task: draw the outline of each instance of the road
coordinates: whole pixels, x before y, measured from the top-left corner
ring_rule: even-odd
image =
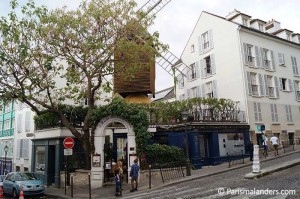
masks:
[[[135,192],[136,194],[124,197],[121,198],[125,199],[129,198],[140,199],[195,199],[199,198],[208,199],[221,198],[227,199],[231,198],[238,199],[253,198],[262,199],[266,198],[281,199],[285,199],[300,198],[300,165],[253,180],[248,180],[244,179],[244,175],[252,171],[251,166],[238,169],[206,178],[198,179],[173,185],[148,192],[142,193]],[[275,159],[261,164],[261,168],[265,168],[279,163],[285,161],[290,160],[294,157],[299,157],[299,153],[293,155],[280,158],[281,159]],[[276,195],[276,192],[286,191],[291,190],[288,195]]]

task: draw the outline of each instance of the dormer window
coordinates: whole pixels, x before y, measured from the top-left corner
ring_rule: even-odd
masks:
[[[248,26],[248,19],[244,18],[242,18],[242,22],[244,26]]]
[[[287,33],[287,40],[290,41],[291,41],[291,34],[289,33]]]
[[[263,32],[264,31],[264,27],[263,24],[260,23],[258,24],[259,30]]]

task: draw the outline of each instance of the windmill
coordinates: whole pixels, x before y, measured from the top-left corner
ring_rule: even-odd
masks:
[[[126,101],[133,102],[149,102],[148,94],[155,95],[155,63],[167,72],[167,73],[173,77],[175,82],[183,80],[191,69],[185,64],[181,62],[182,68],[181,66],[182,71],[178,67],[174,67],[180,62],[180,59],[171,52],[168,49],[163,52],[159,52],[159,57],[152,63],[146,67],[142,70],[135,73],[133,79],[129,80],[125,80],[115,74],[114,79],[114,92],[119,94],[124,97]],[[160,10],[168,4],[172,0],[148,0],[137,12],[144,14],[141,16],[146,16],[151,17],[155,16]],[[134,35],[139,39],[141,43],[145,42],[144,38]],[[176,76],[175,71],[177,74]]]

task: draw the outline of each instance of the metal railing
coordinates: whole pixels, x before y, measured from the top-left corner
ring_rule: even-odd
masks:
[[[269,93],[269,97],[275,97],[274,88],[275,87],[268,87]]]
[[[162,180],[163,183],[170,180],[178,178],[185,177],[184,172],[185,162],[169,162],[171,163],[161,164],[157,164],[149,165],[149,173],[151,173],[151,170],[154,169],[159,169]],[[151,177],[149,175],[149,181],[151,181]]]
[[[227,167],[231,167],[231,165],[238,164],[244,164],[244,152],[242,149],[241,152],[239,152],[227,153],[227,158],[228,164],[229,166]]]
[[[258,96],[258,85],[251,85],[252,93],[252,95]]]

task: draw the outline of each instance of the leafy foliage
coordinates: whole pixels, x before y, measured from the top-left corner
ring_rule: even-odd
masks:
[[[148,145],[145,152],[146,156],[146,159],[148,163],[163,164],[173,162],[183,162],[185,157],[185,156],[181,148],[175,146],[171,146],[158,144],[154,144],[152,145]]]

